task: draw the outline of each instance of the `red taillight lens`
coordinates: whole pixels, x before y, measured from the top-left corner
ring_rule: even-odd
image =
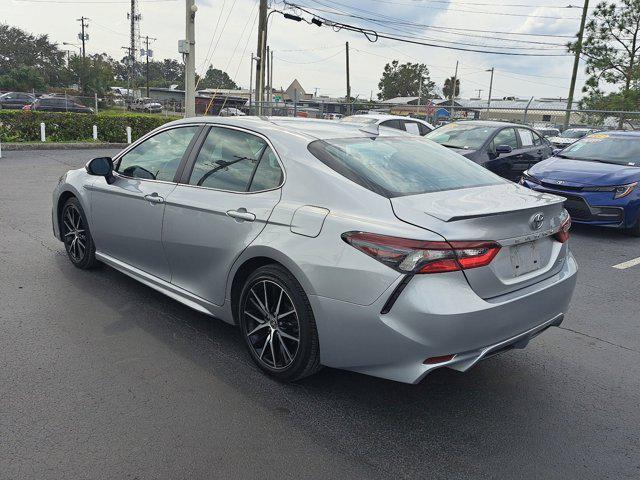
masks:
[[[553,236],[561,243],[565,243],[569,238],[569,232],[571,225],[571,217],[567,216],[566,220],[562,224],[559,231]]]
[[[343,240],[359,250],[394,269],[404,273],[440,273],[481,267],[489,264],[500,250],[500,246],[494,242],[433,242],[401,238],[364,232],[347,232],[342,235]]]

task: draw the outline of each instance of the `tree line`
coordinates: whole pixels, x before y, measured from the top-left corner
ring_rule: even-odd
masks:
[[[58,44],[52,42],[47,35],[33,35],[17,27],[0,24],[0,91],[43,91],[67,88],[71,85],[78,85],[83,93],[103,95],[113,86],[127,87],[132,79],[136,86],[146,85],[146,62],[136,62],[134,70],[129,67],[127,57],[117,60],[104,53],[89,54],[83,59],[80,53],[62,49]],[[184,64],[174,59],[149,60],[149,84],[153,87],[169,87],[176,84],[179,89],[184,88]],[[198,89],[213,88],[238,89],[238,86],[228,74],[210,65],[204,77],[200,79]]]

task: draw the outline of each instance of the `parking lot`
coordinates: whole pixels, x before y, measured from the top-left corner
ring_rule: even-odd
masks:
[[[581,269],[571,308],[561,328],[551,328],[526,348],[488,359],[466,373],[440,369],[415,387],[328,368],[296,384],[283,385],[263,375],[252,363],[235,328],[191,310],[108,267],[88,272],[73,268],[51,230],[51,192],[60,174],[99,155],[113,155],[116,151],[58,151],[5,152],[0,162],[0,323],[0,478],[111,478],[134,479],[191,478],[531,478],[631,479],[640,477],[640,264],[622,270],[613,266],[640,256],[640,240],[612,230],[574,227],[570,243]]]

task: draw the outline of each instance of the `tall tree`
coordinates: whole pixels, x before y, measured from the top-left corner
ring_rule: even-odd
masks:
[[[34,36],[17,27],[13,27],[0,23],[0,72],[5,75],[15,69],[23,67],[33,67],[44,81],[46,85],[58,86],[63,83],[65,56],[64,52],[58,49],[57,45],[50,42],[47,35]]]
[[[638,62],[640,51],[640,0],[621,0],[616,3],[605,1],[598,4],[591,13],[590,19],[585,27],[585,35],[581,51],[586,63],[585,73],[589,76],[582,90],[587,94],[584,100],[593,102],[608,98],[615,103],[612,108],[623,110],[639,108],[636,104],[637,95],[632,90],[637,90],[640,73]],[[618,87],[620,95],[610,96],[603,93],[602,84]],[[577,41],[568,45],[569,50],[575,52],[579,46]],[[622,127],[623,117],[621,117],[619,126]]]
[[[97,93],[102,96],[113,84],[116,65],[116,61],[105,53],[89,55],[84,61],[84,81],[83,90],[88,93]],[[80,73],[83,67],[83,60],[81,56],[75,55],[70,60],[68,65],[70,80],[75,81],[80,78]]]
[[[444,96],[448,99],[452,99],[452,95],[453,93],[453,98],[458,97],[460,93],[460,79],[453,76],[446,79],[443,85],[443,92]],[[455,83],[455,93],[454,90],[454,81]]]
[[[230,89],[236,90],[240,88],[231,78],[227,73],[210,65],[205,75],[199,83],[198,88],[201,89],[207,88]]]
[[[422,101],[434,97],[433,90],[436,84],[430,79],[428,67],[424,64],[412,63],[400,64],[398,60],[393,60],[392,62],[385,65],[383,73],[378,85],[380,91],[377,95],[379,99],[386,100],[397,97],[414,97],[419,95]]]

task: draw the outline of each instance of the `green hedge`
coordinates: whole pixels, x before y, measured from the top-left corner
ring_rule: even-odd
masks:
[[[44,122],[46,126],[46,140],[53,142],[86,141],[92,139],[94,125],[98,126],[98,140],[105,142],[125,143],[127,139],[126,134],[126,127],[130,126],[132,130],[132,142],[148,132],[179,117],[166,117],[158,115],[132,113],[112,114],[114,113],[95,114],[61,113],[0,110],[0,142],[31,142],[40,140],[40,123]]]

